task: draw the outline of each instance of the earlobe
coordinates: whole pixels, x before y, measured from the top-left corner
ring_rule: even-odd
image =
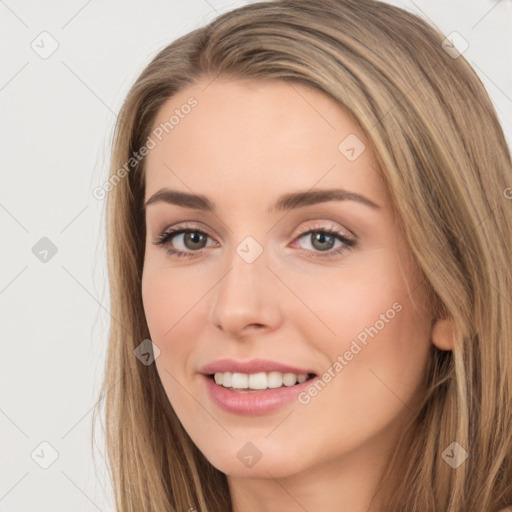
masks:
[[[455,341],[455,326],[453,320],[449,318],[443,318],[437,320],[433,325],[431,338],[434,345],[439,349],[445,351],[453,350]]]

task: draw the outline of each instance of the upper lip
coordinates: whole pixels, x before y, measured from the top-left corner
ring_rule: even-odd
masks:
[[[221,359],[206,365],[199,370],[201,374],[208,375],[216,373],[233,372],[251,374],[262,372],[267,372],[276,371],[284,373],[305,374],[315,374],[315,372],[309,369],[300,368],[276,361],[261,359],[242,360],[228,359]]]

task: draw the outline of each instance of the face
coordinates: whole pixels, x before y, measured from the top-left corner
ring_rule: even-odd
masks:
[[[191,439],[215,467],[232,477],[285,477],[323,467],[332,469],[349,460],[364,463],[390,453],[398,429],[418,399],[430,348],[431,320],[427,314],[423,284],[395,222],[389,198],[370,144],[351,117],[332,98],[305,86],[274,81],[245,83],[218,79],[206,87],[206,82],[187,87],[166,102],[153,125],[155,146],[146,158],[146,173],[146,222],[147,234],[142,284],[143,303],[152,341],[160,351],[155,363],[168,399]],[[294,200],[282,201],[286,195],[319,191],[345,191],[353,195],[297,196]],[[154,196],[163,189],[206,197],[210,207],[175,194]],[[156,131],[174,115],[173,129]],[[286,380],[282,386],[243,392],[248,387],[281,386],[279,378]],[[293,386],[302,373],[308,373],[309,379]]]

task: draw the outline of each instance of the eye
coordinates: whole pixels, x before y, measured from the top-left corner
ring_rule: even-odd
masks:
[[[303,231],[297,235],[296,240],[304,238],[309,242],[310,248],[305,248],[305,253],[307,257],[315,258],[319,257],[322,258],[337,256],[357,246],[357,240],[346,236],[339,231],[331,227],[322,227]],[[209,237],[206,232],[193,226],[185,225],[174,228],[169,228],[163,232],[153,244],[160,246],[166,246],[168,254],[180,257],[194,257],[195,253],[199,253],[207,246],[206,244]],[[335,245],[337,241],[340,243],[335,249]],[[175,248],[175,243],[182,247]]]
[[[193,256],[192,252],[198,252],[205,248],[205,243],[209,237],[207,233],[199,229],[192,226],[185,225],[175,228],[170,228],[165,231],[159,236],[157,241],[152,243],[158,246],[169,246],[172,241],[173,246],[176,238],[178,242],[186,250],[177,249],[174,247],[167,247],[167,252],[178,257],[187,256]]]
[[[307,251],[306,256],[314,258],[330,257],[337,256],[357,246],[357,240],[349,238],[336,229],[329,227],[321,227],[301,232],[297,237],[297,241],[303,238],[308,241],[310,247],[306,248]],[[341,244],[334,249],[337,240]]]

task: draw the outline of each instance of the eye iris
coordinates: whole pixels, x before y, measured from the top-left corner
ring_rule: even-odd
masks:
[[[199,233],[195,232],[186,232],[184,235],[184,242],[188,249],[200,249],[204,247],[204,245],[203,245],[199,247],[193,245],[198,243],[203,242],[206,240],[205,236]],[[192,246],[190,247],[187,242],[192,242]]]
[[[312,234],[312,245],[318,249],[321,250],[328,250],[332,248],[334,241],[334,236],[330,235],[324,233],[318,232]],[[328,247],[325,247],[325,245],[321,245],[326,243],[325,240],[327,238],[331,240],[327,244]],[[320,243],[320,247],[319,247],[314,243],[318,241]]]

